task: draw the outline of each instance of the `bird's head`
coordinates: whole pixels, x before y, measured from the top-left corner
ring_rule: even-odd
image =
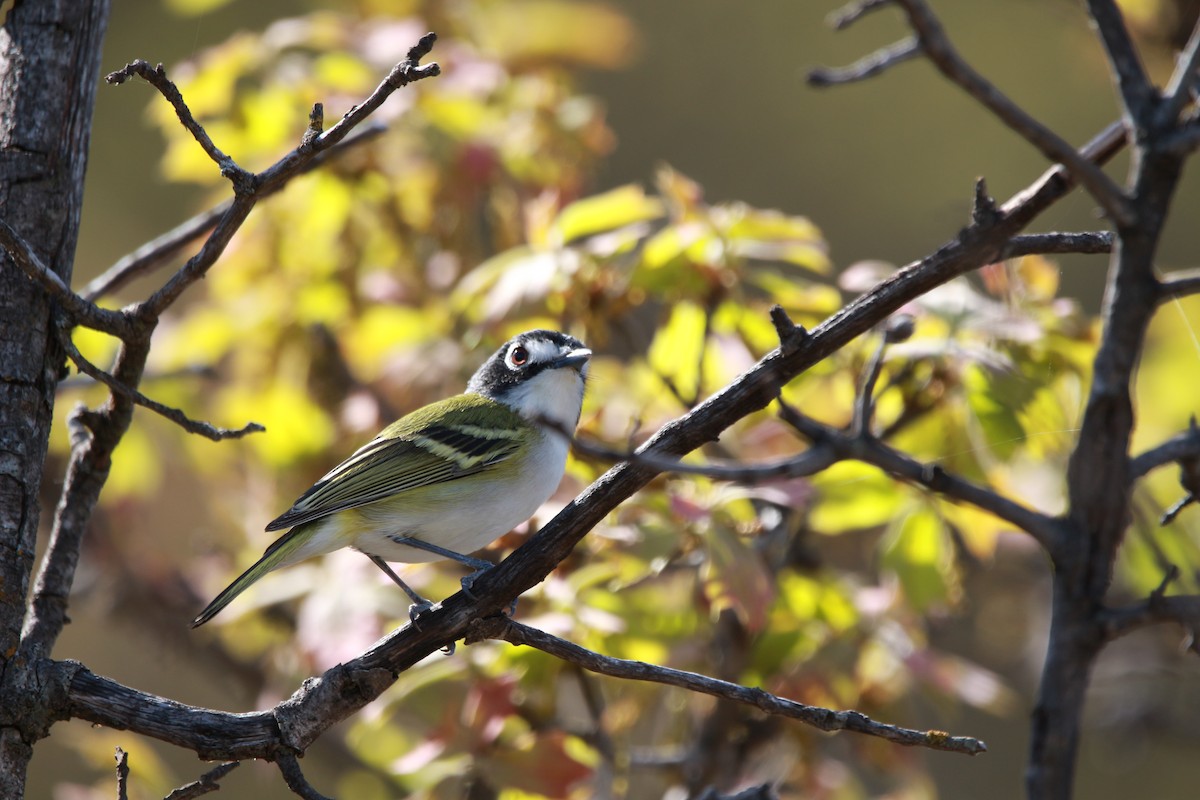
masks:
[[[545,419],[573,432],[580,416],[588,367],[592,352],[577,339],[564,333],[548,330],[534,330],[520,334],[504,344],[474,373],[466,390],[505,403],[527,419]]]

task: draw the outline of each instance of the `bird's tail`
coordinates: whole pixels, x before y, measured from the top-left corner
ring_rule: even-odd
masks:
[[[310,537],[303,535],[306,525],[294,528],[269,546],[262,557],[228,586],[191,622],[191,627],[196,628],[210,620],[252,584],[272,570],[285,564],[288,560]]]

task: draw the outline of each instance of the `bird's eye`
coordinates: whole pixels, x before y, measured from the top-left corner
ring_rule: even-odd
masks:
[[[529,356],[528,350],[522,345],[517,345],[510,350],[509,355],[509,361],[512,366],[518,367],[523,366],[528,362]]]

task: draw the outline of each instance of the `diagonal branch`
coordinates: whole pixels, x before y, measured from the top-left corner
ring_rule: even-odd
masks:
[[[1200,459],[1200,429],[1193,424],[1185,431],[1132,459],[1129,469],[1130,478],[1139,478],[1159,467],[1189,459]]]
[[[222,175],[231,181],[237,194],[253,190],[253,174],[238,165],[235,161],[216,146],[202,126],[196,121],[178,88],[167,76],[161,63],[154,67],[144,60],[139,59],[129,63],[123,68],[107,75],[105,81],[112,85],[121,85],[135,75],[139,76],[155,87],[172,106],[181,123],[219,168]]]
[[[1200,269],[1173,272],[1160,281],[1158,303],[1164,303],[1176,299],[1200,293]]]
[[[835,68],[827,67],[817,67],[810,70],[807,77],[809,85],[822,88],[864,80],[877,75],[891,67],[922,55],[923,51],[917,37],[909,37],[875,51],[844,67]]]
[[[238,429],[220,428],[203,421],[191,419],[180,410],[165,405],[146,396],[137,390],[119,381],[115,377],[96,366],[83,356],[68,336],[64,334],[61,341],[68,356],[80,371],[136,404],[154,412],[175,423],[188,432],[203,436],[213,441],[240,438],[250,433],[265,432],[265,427],[255,422],[250,422]]]
[[[87,299],[75,294],[59,275],[45,265],[25,240],[4,221],[0,218],[0,244],[9,254],[17,266],[32,280],[39,284],[46,293],[57,301],[60,306],[73,320],[90,328],[122,338],[129,337],[131,327],[129,321],[123,313],[98,307]]]
[[[971,504],[1000,518],[1029,534],[1053,556],[1064,546],[1064,534],[1057,520],[1002,496],[996,492],[948,472],[938,465],[922,463],[869,435],[844,432],[818,422],[781,402],[781,417],[816,445],[830,449],[840,458],[853,459],[875,466],[892,476],[914,483],[942,495]]]
[[[1155,90],[1142,65],[1121,12],[1113,0],[1087,0],[1086,5],[1094,27],[1098,30],[1119,90],[1130,130],[1138,131],[1147,129],[1153,121],[1151,116],[1155,109]]]
[[[1158,112],[1157,122],[1160,127],[1167,128],[1176,124],[1180,113],[1191,98],[1200,77],[1200,19],[1199,17],[1177,64],[1176,68],[1163,92],[1163,100]]]
[[[856,711],[838,711],[806,705],[777,696],[762,690],[681,670],[649,664],[645,662],[608,657],[503,616],[494,616],[474,622],[468,629],[466,642],[470,644],[485,639],[500,639],[515,645],[525,645],[596,673],[629,680],[647,681],[677,687],[752,706],[768,714],[792,718],[826,732],[847,730],[881,738],[899,744],[974,755],[988,750],[983,741],[969,737],[955,737],[940,731],[920,731],[878,722]]]
[[[1117,224],[1128,224],[1132,219],[1131,204],[1118,185],[1102,170],[1049,128],[1027,113],[979,73],[958,54],[935,15],[923,0],[896,0],[904,9],[924,51],[942,74],[969,94],[1049,159],[1065,166]]]
[[[197,797],[220,790],[219,780],[241,764],[237,761],[227,761],[206,772],[197,780],[179,787],[166,796],[163,800],[192,800]]]
[[[1164,623],[1177,623],[1193,634],[1200,630],[1200,595],[1188,595],[1162,596],[1156,593],[1136,604],[1101,611],[1097,621],[1107,639],[1114,640],[1141,628]]]
[[[436,39],[435,33],[428,33],[409,52],[406,60],[399,63],[362,104],[354,107],[333,127],[316,137],[307,132],[300,145],[262,172],[252,176],[247,182],[251,186],[239,188],[228,210],[220,219],[199,253],[192,257],[179,271],[148,299],[136,307],[139,314],[155,319],[190,286],[204,275],[220,255],[259,199],[293,178],[317,155],[331,148],[343,139],[381,105],[395,91],[413,82],[440,74],[440,67],[435,63],[420,65],[418,61],[430,52]]]
[[[464,635],[472,622],[507,608],[514,598],[546,577],[596,524],[658,473],[649,465],[625,462],[609,470],[501,563],[476,577],[470,593],[458,592],[421,617],[422,627],[408,626],[386,637],[363,655],[305,682],[290,698],[268,712],[230,714],[191,707],[121,686],[71,662],[45,662],[41,668],[41,689],[62,701],[56,708],[61,715],[140,733],[191,749],[205,759],[273,758],[284,749],[301,753],[327,729],[367,705],[393,683],[399,673]],[[932,288],[993,261],[1007,242],[1075,186],[1072,174],[1054,166],[1023,191],[1006,201],[986,225],[973,223],[931,255],[904,268],[805,335],[778,313],[771,315],[782,338],[781,347],[685,415],[661,428],[639,453],[675,458],[717,438],[721,432],[751,411],[767,407],[777,396],[779,387]],[[1088,157],[1104,162],[1124,144],[1124,129],[1118,124],[1106,129],[1081,151]]]
[[[311,786],[303,774],[299,765],[297,757],[291,753],[283,753],[276,760],[277,765],[287,785],[292,792],[305,800],[331,800]]]
[[[164,266],[182,249],[210,232],[229,210],[233,200],[227,200],[197,215],[138,248],[120,259],[84,287],[81,295],[90,301],[111,293],[136,279],[151,273]],[[320,153],[303,165],[297,174],[305,174],[352,148],[375,139],[387,130],[385,123],[371,123],[356,130],[334,146]],[[258,194],[260,199],[276,192],[286,186],[285,182],[280,181],[259,189]]]

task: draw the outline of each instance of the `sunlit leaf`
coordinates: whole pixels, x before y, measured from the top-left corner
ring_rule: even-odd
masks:
[[[832,534],[886,524],[893,519],[904,500],[903,490],[891,479],[876,468],[856,462],[841,462],[813,477],[813,483],[818,493],[809,518],[814,531],[825,534]]]
[[[910,507],[890,528],[882,545],[881,556],[882,564],[896,575],[907,599],[918,610],[928,610],[931,606],[948,604],[956,598],[952,543],[942,520],[930,507],[922,503]]]
[[[563,208],[553,224],[559,243],[567,243],[583,237],[660,217],[664,211],[662,202],[646,195],[639,185],[629,184],[570,204]]]

